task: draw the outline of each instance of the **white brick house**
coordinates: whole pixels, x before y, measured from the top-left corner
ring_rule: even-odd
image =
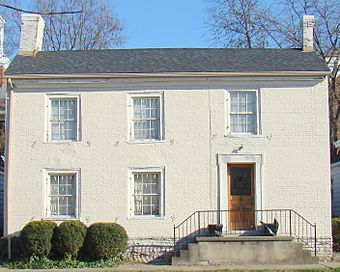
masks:
[[[7,71],[8,86],[8,112],[7,175],[5,187],[5,234],[17,233],[29,220],[48,219],[57,221],[78,218],[88,224],[100,221],[116,221],[125,227],[131,238],[172,238],[174,224],[178,224],[196,210],[227,210],[250,204],[250,209],[293,209],[317,225],[317,237],[331,241],[327,84],[325,80],[328,70],[314,52],[292,49],[135,49],[80,51],[39,52],[34,47],[26,48],[22,45],[22,53],[15,58]],[[239,195],[250,195],[247,204],[231,202],[232,190],[239,190]],[[252,180],[244,187],[229,182],[234,174],[239,181]]]

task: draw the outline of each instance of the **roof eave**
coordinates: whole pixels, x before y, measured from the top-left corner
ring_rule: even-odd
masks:
[[[264,71],[262,72],[175,72],[153,73],[104,73],[70,74],[5,74],[4,78],[21,79],[39,79],[62,78],[135,78],[158,77],[217,77],[240,76],[326,76],[330,74],[330,71],[280,71],[270,72]]]

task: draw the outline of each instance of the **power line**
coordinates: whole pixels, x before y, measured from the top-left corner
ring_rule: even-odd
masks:
[[[78,11],[69,11],[51,12],[43,12],[27,10],[22,9],[12,6],[2,3],[0,3],[0,6],[17,11],[31,14],[48,15],[55,15],[72,14],[78,14],[83,12],[82,10]]]

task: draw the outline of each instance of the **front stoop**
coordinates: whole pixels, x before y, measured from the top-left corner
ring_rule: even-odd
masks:
[[[317,264],[320,258],[312,256],[310,251],[303,248],[302,244],[294,241],[292,237],[282,236],[228,236],[224,237],[197,237],[197,243],[188,243],[188,250],[180,250],[180,257],[172,257],[172,265],[205,265],[209,264],[214,265],[246,265],[287,264],[293,265],[296,264]]]

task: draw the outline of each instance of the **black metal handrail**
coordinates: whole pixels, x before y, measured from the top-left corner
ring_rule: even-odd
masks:
[[[204,236],[208,235],[208,225],[213,224],[224,224],[222,235],[252,235],[260,221],[270,223],[274,221],[274,217],[278,221],[279,227],[277,235],[287,235],[297,240],[303,244],[305,248],[308,248],[313,251],[316,257],[317,252],[316,225],[311,223],[293,209],[267,209],[265,210],[200,210],[194,212],[179,224],[173,228],[174,252],[185,247],[189,243],[195,241],[196,237]]]

